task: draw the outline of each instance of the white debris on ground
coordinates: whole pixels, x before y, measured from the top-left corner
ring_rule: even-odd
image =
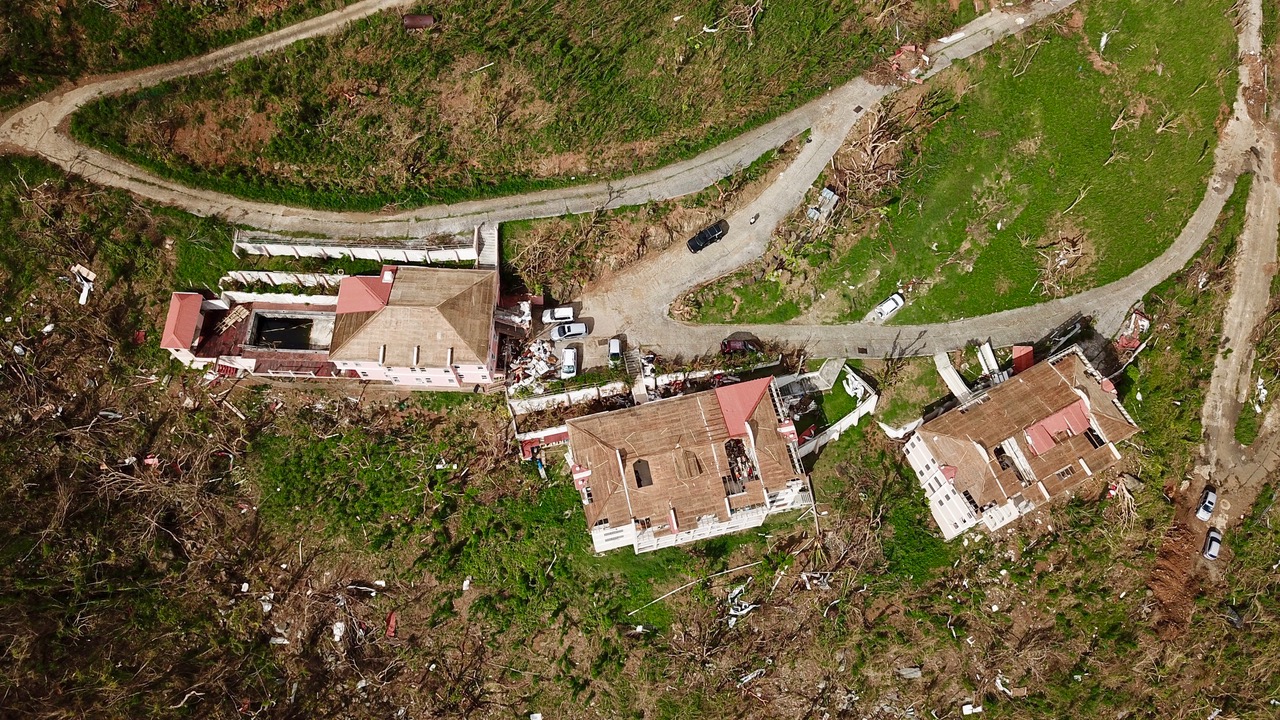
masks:
[[[1264,408],[1268,398],[1269,392],[1263,377],[1259,376],[1256,380],[1254,392],[1250,400],[1250,404],[1256,414],[1262,414]]]
[[[748,603],[741,599],[746,590],[751,583],[752,578],[748,578],[747,582],[743,583],[732,590],[727,597],[728,611],[727,623],[730,628],[735,627],[739,619],[745,616],[760,606],[757,604]]]
[[[831,590],[830,584],[831,572],[801,572],[800,578],[804,585],[806,590],[811,590],[815,588],[821,590]]]
[[[513,380],[508,389],[508,394],[515,396],[522,388],[528,388],[535,394],[541,394],[546,390],[541,380],[550,374],[559,364],[559,359],[553,354],[554,346],[548,340],[537,340],[528,344],[520,356],[512,361],[508,369],[508,376]]]

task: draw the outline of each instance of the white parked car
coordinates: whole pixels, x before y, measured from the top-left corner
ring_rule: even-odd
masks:
[[[550,335],[552,342],[558,342],[566,340],[586,337],[589,333],[587,326],[583,323],[578,322],[556,325],[552,330]]]
[[[886,320],[904,306],[905,301],[901,293],[896,292],[888,298],[877,305],[873,311],[873,316],[875,320],[880,321]]]
[[[608,358],[611,366],[617,366],[623,362],[621,338],[615,337],[609,340],[608,347]]]
[[[559,377],[562,379],[570,379],[576,376],[578,371],[577,366],[577,350],[574,348],[566,348],[562,353]]]
[[[558,307],[545,309],[542,314],[542,323],[548,325],[568,322],[572,322],[575,318],[575,312],[572,306],[562,306]]]
[[[1215,560],[1219,557],[1222,541],[1222,535],[1220,530],[1211,527],[1208,531],[1205,542],[1202,554],[1205,559],[1210,560]]]
[[[1216,490],[1212,487],[1206,487],[1202,496],[1201,502],[1196,512],[1196,518],[1204,522],[1209,520],[1216,506]]]

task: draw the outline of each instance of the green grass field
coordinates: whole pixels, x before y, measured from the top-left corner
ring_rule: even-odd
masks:
[[[0,47],[0,110],[14,107],[54,88],[59,83],[92,73],[115,72],[171,62],[257,35],[342,6],[341,0],[287,0],[264,7],[241,0],[213,3],[176,0],[153,4],[98,2],[91,0],[70,0],[56,4],[27,0],[5,2]]]
[[[625,174],[691,155],[799,105],[893,53],[899,43],[939,36],[973,15],[972,5],[953,13],[942,0],[921,0],[888,8],[872,8],[851,0],[822,4],[777,0],[739,29],[732,23],[748,6],[710,2],[631,5],[619,2],[507,2],[487,1],[426,6],[441,22],[431,34],[406,34],[396,13],[384,13],[360,22],[337,36],[306,41],[273,55],[246,60],[216,74],[185,79],[121,97],[105,98],[79,112],[71,125],[76,135],[169,177],[247,197],[329,208],[370,209],[518,192]]]
[[[750,285],[759,300],[733,305],[747,293],[740,277],[721,284],[718,297],[703,301],[703,320],[784,320],[802,315],[814,302],[813,285],[824,295],[822,319],[839,322],[860,320],[871,307],[901,286],[908,286],[908,305],[892,320],[896,323],[936,322],[1043,302],[1041,250],[1062,236],[1083,237],[1083,254],[1074,274],[1061,280],[1064,294],[1119,279],[1154,258],[1169,245],[1202,197],[1219,129],[1235,92],[1235,41],[1227,2],[1196,0],[1176,4],[1125,0],[1112,3],[1080,3],[1080,16],[1062,15],[1057,26],[1033,29],[935,79],[933,87],[956,100],[948,117],[919,139],[903,161],[904,183],[886,194],[878,229],[841,228],[843,243],[815,243],[818,248],[849,247],[848,251],[816,250],[805,259],[811,286],[791,291],[778,282]],[[1109,34],[1105,51],[1097,53],[1103,32]]]

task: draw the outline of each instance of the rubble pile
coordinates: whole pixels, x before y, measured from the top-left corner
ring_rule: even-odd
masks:
[[[512,361],[508,369],[508,376],[511,380],[508,389],[509,394],[514,395],[523,388],[528,388],[535,394],[542,394],[546,388],[540,381],[553,371],[559,364],[559,359],[553,354],[554,346],[548,340],[537,340],[528,344],[520,355]]]

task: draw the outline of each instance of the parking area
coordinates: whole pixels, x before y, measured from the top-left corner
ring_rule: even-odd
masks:
[[[579,317],[580,304],[569,303],[557,306],[548,305],[534,311],[534,331],[531,339],[543,339],[553,343],[555,355],[560,356],[565,348],[574,348],[578,354],[578,363],[580,370],[607,366],[609,362],[609,340],[614,337],[620,337],[624,351],[628,346],[626,335],[610,335],[597,332],[593,317]],[[558,326],[570,323],[581,323],[586,326],[588,333],[585,337],[576,337],[558,341],[553,339],[553,331]],[[549,312],[561,322],[543,322],[544,314]],[[572,313],[563,313],[566,308],[570,309]]]

